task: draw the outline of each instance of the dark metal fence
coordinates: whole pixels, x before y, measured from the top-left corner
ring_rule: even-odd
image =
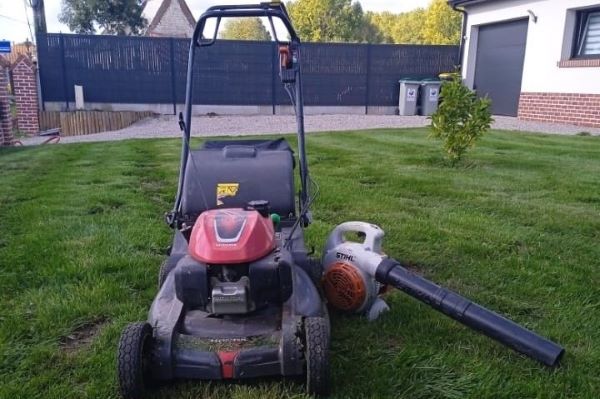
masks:
[[[109,103],[165,104],[180,104],[184,102],[186,69],[189,40],[165,38],[50,34],[38,37],[38,51],[43,101],[49,102],[74,102],[74,85],[84,86],[86,102]],[[457,62],[457,46],[388,45],[308,43],[303,46],[303,61],[305,104],[324,106],[395,106],[398,102],[398,79],[405,77],[420,78],[433,77],[440,73],[452,70]],[[220,41],[216,45],[199,50],[196,60],[194,103],[217,105],[273,105],[286,105],[290,102],[279,81],[276,43],[268,42]]]

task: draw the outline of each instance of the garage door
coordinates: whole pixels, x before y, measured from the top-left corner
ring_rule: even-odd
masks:
[[[474,83],[474,88],[480,96],[488,95],[493,101],[492,108],[494,114],[517,116],[518,104],[521,87],[528,23],[528,19],[509,22],[479,26]]]

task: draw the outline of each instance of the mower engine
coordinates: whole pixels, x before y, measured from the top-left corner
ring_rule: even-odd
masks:
[[[365,261],[361,258],[374,252],[378,257],[382,257],[381,246],[384,232],[377,226],[361,222],[347,222],[336,227],[330,235],[325,247],[323,259],[324,274],[322,280],[322,285],[329,304],[339,310],[352,313],[365,314],[370,321],[377,319],[379,315],[388,310],[388,306],[379,295],[384,291],[385,286],[374,279],[364,268]],[[364,243],[345,241],[345,234],[358,233],[364,237]]]
[[[274,228],[268,209],[268,201],[252,201],[246,209],[236,208],[207,211],[200,215],[192,230],[189,242],[189,255],[183,259],[182,266],[175,273],[177,295],[183,303],[189,304],[193,308],[203,310],[215,315],[247,314],[263,307],[270,303],[282,303],[291,293],[291,272],[289,264],[276,246]]]

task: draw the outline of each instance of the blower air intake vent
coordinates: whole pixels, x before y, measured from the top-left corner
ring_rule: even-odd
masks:
[[[341,310],[350,312],[357,311],[364,304],[366,297],[366,287],[362,276],[358,270],[353,266],[345,263],[335,263],[325,274],[322,281],[322,285],[329,303],[334,307]]]

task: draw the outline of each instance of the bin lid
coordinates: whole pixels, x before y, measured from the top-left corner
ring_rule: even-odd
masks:
[[[404,78],[399,80],[399,83],[412,84],[417,84],[417,85],[421,84],[421,81],[413,78]]]
[[[444,72],[446,73],[441,73],[437,76],[442,80],[447,81],[447,80],[451,80],[456,76],[459,74],[455,72]]]

